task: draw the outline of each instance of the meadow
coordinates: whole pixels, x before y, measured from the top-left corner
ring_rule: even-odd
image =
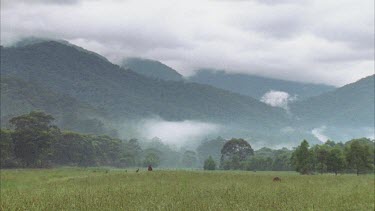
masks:
[[[58,168],[54,169],[35,169],[1,170],[1,210],[374,210],[374,175],[327,175],[302,175],[292,172],[261,172],[225,171],[155,170],[151,172],[142,169],[137,174],[133,168],[127,170],[99,168]],[[276,176],[280,177],[282,181],[277,183],[271,180]]]

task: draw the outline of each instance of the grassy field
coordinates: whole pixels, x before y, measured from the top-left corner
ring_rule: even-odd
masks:
[[[59,168],[61,169],[37,170],[1,170],[1,210],[374,210],[374,175],[357,176],[353,175],[325,175],[303,176],[290,172],[254,172],[216,171],[212,172],[196,171],[185,171],[157,170],[149,173],[142,169],[138,174],[133,169],[128,171],[111,169],[99,169]],[[272,179],[275,175],[281,177],[282,182],[273,182]]]

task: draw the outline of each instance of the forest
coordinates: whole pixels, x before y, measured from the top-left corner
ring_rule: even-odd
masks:
[[[177,148],[164,144],[157,136],[151,140],[140,140],[134,139],[124,140],[106,135],[94,135],[60,130],[54,123],[54,117],[43,112],[33,111],[28,114],[20,115],[9,120],[10,129],[1,129],[1,168],[48,168],[62,166],[78,166],[82,167],[107,166],[122,168],[151,166],[166,168],[182,168],[214,170],[280,171],[289,171],[294,170],[304,174],[327,173],[354,173],[358,174],[371,172],[374,167],[374,141],[366,138],[351,140],[345,143],[328,140],[324,143],[310,147],[308,141],[303,140],[300,145],[292,149],[285,148],[279,149],[261,148],[255,151],[248,142],[240,138],[233,138],[229,140],[220,137],[210,140],[203,140],[196,149]]]

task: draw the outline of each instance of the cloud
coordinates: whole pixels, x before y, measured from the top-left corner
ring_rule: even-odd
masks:
[[[177,122],[170,121],[166,121],[159,118],[154,118],[152,119],[146,119],[140,122],[138,126],[138,133],[143,137],[149,139],[156,137],[160,138],[164,143],[177,146],[194,145],[208,136],[219,132],[220,126],[216,124],[198,121],[190,120],[181,121]]]
[[[192,0],[188,1],[166,0],[155,1],[137,0],[105,0],[65,0],[61,1],[53,0],[16,1],[2,0],[1,15],[1,45],[7,45],[26,36],[37,36],[64,39],[105,56],[114,62],[120,62],[124,57],[137,56],[160,60],[186,76],[194,74],[195,70],[201,68],[224,69],[228,72],[254,74],[268,77],[298,81],[330,84],[339,86],[374,73],[374,10],[374,2],[370,0],[357,1],[353,0],[336,1],[332,0],[284,0],[280,1],[268,0],[238,1],[234,0],[204,1]]]
[[[319,141],[324,142],[325,142],[330,139],[330,138],[325,135],[324,133],[326,129],[326,126],[320,126],[322,127],[314,128],[311,132]]]
[[[297,130],[292,127],[288,126],[283,128],[280,130],[282,133],[293,133]]]
[[[4,7],[9,7],[16,6],[21,4],[28,5],[35,5],[39,4],[50,5],[67,5],[76,4],[80,2],[80,0],[16,0],[18,1],[10,0],[1,0],[1,6]]]
[[[261,102],[263,102],[271,106],[275,107],[279,107],[289,111],[288,103],[295,101],[298,98],[295,96],[290,96],[287,92],[271,90],[270,91],[264,94],[261,98]]]

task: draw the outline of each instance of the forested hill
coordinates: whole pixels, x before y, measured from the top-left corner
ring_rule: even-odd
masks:
[[[305,99],[309,97],[316,96],[325,92],[335,89],[335,87],[321,84],[314,84],[294,82],[290,81],[267,78],[257,76],[253,75],[241,74],[228,74],[223,71],[220,71],[208,69],[201,69],[194,75],[189,78],[190,81],[210,85],[237,93],[253,97],[253,98],[260,99],[267,91],[274,90],[286,92],[293,96],[297,95],[297,99]]]
[[[78,49],[73,46],[53,41],[48,41],[19,47],[1,48],[1,72],[2,76],[16,77],[22,80],[40,85],[58,94],[65,94],[104,112],[108,113],[111,121],[120,121],[124,119],[137,119],[157,115],[167,120],[176,120],[193,119],[213,121],[224,123],[234,122],[257,128],[277,127],[288,121],[281,110],[270,107],[250,97],[243,96],[209,86],[192,83],[156,80],[145,77],[129,70],[123,69],[92,53]]]
[[[6,128],[9,118],[37,110],[41,110],[53,115],[57,120],[57,125],[66,130],[78,131],[86,133],[97,134],[107,134],[114,135],[110,129],[105,127],[103,123],[99,120],[105,118],[106,114],[99,110],[85,103],[83,103],[65,94],[60,94],[52,91],[47,88],[29,81],[28,82],[14,77],[7,77],[1,76],[1,126]]]
[[[333,91],[314,97],[308,99],[291,105],[291,112],[303,120],[304,124],[324,124],[340,126],[365,127],[374,127],[374,93],[375,87],[374,80],[375,74],[362,79],[354,83],[346,85]]]
[[[135,72],[148,77],[156,79],[179,81],[183,80],[183,76],[177,72],[177,71],[166,65],[160,62],[155,60],[146,59],[140,58],[132,57],[130,58],[126,58],[123,62],[122,67],[129,69],[130,69]]]

